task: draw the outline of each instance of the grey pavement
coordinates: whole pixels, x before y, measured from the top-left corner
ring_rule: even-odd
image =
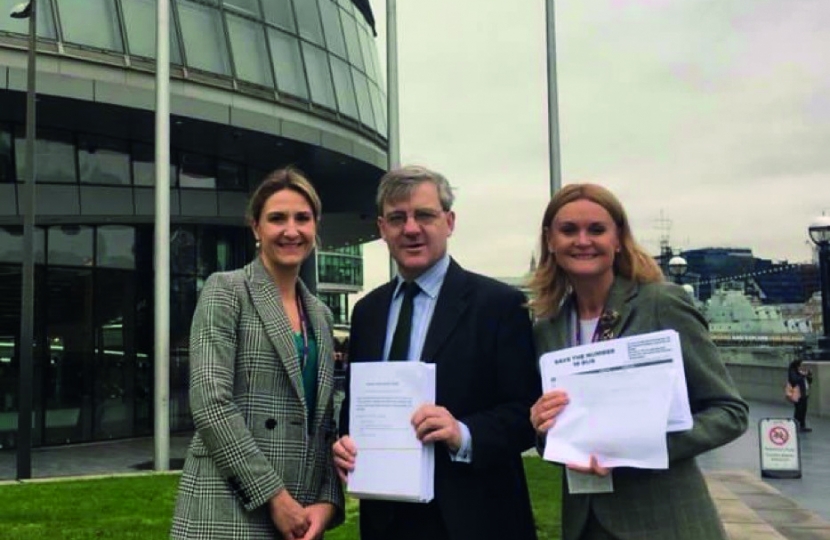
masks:
[[[808,417],[814,432],[800,435],[803,477],[799,479],[775,479],[761,478],[758,439],[758,423],[763,418],[789,418],[793,410],[782,399],[781,405],[752,402],[750,406],[750,428],[742,437],[732,443],[700,457],[699,462],[706,475],[710,489],[731,540],[830,540],[830,418]],[[154,448],[152,437],[69,446],[35,449],[32,454],[32,476],[36,479],[134,473],[151,468]],[[14,451],[0,451],[0,482],[13,481],[16,475],[16,459]],[[181,466],[191,434],[179,434],[171,437],[170,463]]]
[[[782,404],[750,403],[750,427],[744,435],[730,444],[701,456],[698,461],[704,471],[721,517],[732,540],[774,540],[781,539],[806,540],[830,540],[830,464],[827,459],[830,455],[830,419],[808,416],[808,423],[814,430],[809,433],[799,433],[802,463],[802,479],[779,479],[761,478],[758,422],[764,418],[791,418],[793,409],[782,400]]]
[[[68,477],[132,473],[152,469],[154,450],[154,440],[150,437],[35,449],[32,453],[32,478]],[[180,467],[192,434],[171,435],[170,454],[171,465],[176,465]],[[0,451],[0,481],[16,479],[16,455],[14,451]]]

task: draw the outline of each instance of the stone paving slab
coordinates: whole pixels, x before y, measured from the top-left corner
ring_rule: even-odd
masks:
[[[830,540],[830,523],[816,513],[801,507],[794,501],[763,481],[754,473],[747,471],[711,471],[706,474],[707,482],[721,518],[731,540]]]

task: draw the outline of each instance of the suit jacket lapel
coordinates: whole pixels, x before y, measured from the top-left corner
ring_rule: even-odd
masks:
[[[620,337],[625,330],[632,314],[632,304],[631,300],[636,296],[639,288],[637,284],[625,278],[617,276],[614,281],[603,313],[599,319],[600,329],[599,335],[601,340],[614,339]]]
[[[439,293],[438,298],[427,333],[421,357],[422,361],[429,362],[435,362],[440,348],[452,333],[468,305],[467,296],[467,274],[453,259],[451,261]]]
[[[364,311],[367,317],[366,326],[369,336],[366,340],[367,346],[364,350],[367,357],[354,359],[360,361],[381,361],[383,357],[387,333],[390,331],[387,327],[392,298],[396,284],[396,280],[392,279],[389,283],[385,284],[378,294],[373,296],[374,305],[367,305]]]
[[[317,373],[317,394],[315,412],[315,417],[308,420],[313,422],[313,429],[317,429],[325,414],[325,405],[331,397],[333,386],[333,370],[327,368],[333,361],[332,339],[330,325],[326,320],[325,312],[320,301],[311,294],[304,284],[300,281],[300,290],[303,306],[314,333],[317,345],[318,354]]]
[[[549,327],[549,336],[550,342],[547,350],[552,351],[575,346],[573,342],[575,333],[572,327],[573,319],[572,311],[573,309],[573,295],[566,297],[556,317],[547,319],[547,323]]]
[[[274,347],[290,378],[292,386],[300,399],[304,399],[304,393],[299,359],[293,334],[288,317],[284,310],[279,291],[258,256],[256,259],[245,267],[247,282],[252,302],[257,312],[268,337]]]

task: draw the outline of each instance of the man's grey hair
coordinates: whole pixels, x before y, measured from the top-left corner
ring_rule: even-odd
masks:
[[[425,182],[429,182],[435,185],[437,189],[442,210],[446,212],[451,210],[454,199],[454,195],[447,179],[439,173],[420,166],[409,165],[390,170],[381,178],[377,193],[376,202],[379,216],[383,214],[383,206],[387,203],[392,204],[409,198],[416,187]]]

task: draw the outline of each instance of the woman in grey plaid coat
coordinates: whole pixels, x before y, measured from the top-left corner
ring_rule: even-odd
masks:
[[[171,539],[258,539],[311,540],[321,538],[325,530],[343,521],[344,496],[332,464],[330,448],[333,442],[333,360],[332,315],[326,306],[311,294],[299,278],[300,265],[313,251],[321,208],[320,199],[311,184],[295,169],[275,170],[257,189],[249,202],[248,217],[260,254],[241,270],[212,274],[202,290],[193,319],[190,344],[190,399],[196,432],[187,454],[177,497]]]

